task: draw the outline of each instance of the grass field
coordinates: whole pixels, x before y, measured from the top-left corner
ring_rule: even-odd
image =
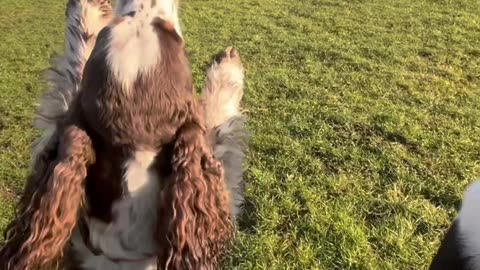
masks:
[[[241,0],[231,1],[209,0],[185,0],[182,9],[184,31],[198,89],[203,85],[206,65],[211,56],[226,46],[233,45],[241,52],[247,71],[247,85],[244,107],[247,111],[252,138],[246,170],[247,192],[246,214],[242,218],[240,231],[234,252],[228,260],[226,269],[426,269],[441,237],[458,209],[465,186],[480,176],[480,2],[473,0],[350,0]],[[0,227],[12,216],[12,204],[17,199],[27,172],[29,144],[37,135],[31,128],[34,105],[45,88],[40,77],[53,53],[63,49],[64,0],[2,0],[0,12],[0,201]]]

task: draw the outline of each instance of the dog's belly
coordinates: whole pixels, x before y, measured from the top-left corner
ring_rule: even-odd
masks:
[[[86,246],[79,232],[75,231],[71,242],[76,259],[80,261],[80,267],[87,270],[121,270],[126,269],[151,270],[156,269],[156,255],[155,229],[157,213],[157,203],[160,185],[160,179],[153,167],[155,160],[156,153],[148,151],[137,152],[126,162],[124,179],[129,195],[115,202],[112,210],[114,219],[111,223],[107,224],[99,220],[93,220],[89,221],[90,240],[94,246],[101,249],[103,255],[94,255]]]

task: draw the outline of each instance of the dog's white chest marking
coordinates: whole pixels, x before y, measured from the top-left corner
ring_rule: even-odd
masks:
[[[148,185],[152,177],[151,176],[152,173],[149,169],[154,161],[156,153],[148,151],[140,151],[135,153],[135,156],[126,163],[126,168],[125,179],[129,193],[133,196],[138,192],[144,187]]]
[[[75,248],[82,255],[83,266],[87,269],[98,270],[129,269],[156,270],[156,259],[154,255],[156,251],[156,246],[154,235],[157,213],[156,213],[159,184],[158,176],[152,168],[156,153],[148,151],[140,151],[135,153],[131,159],[126,162],[124,179],[129,193],[126,197],[114,203],[113,210],[114,221],[108,225],[96,220],[89,221],[90,239],[94,247],[100,248],[105,255],[95,256],[87,249],[79,235],[74,235],[73,241]]]

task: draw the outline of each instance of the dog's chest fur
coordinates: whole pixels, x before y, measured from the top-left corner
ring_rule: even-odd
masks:
[[[87,202],[89,206],[89,214],[94,217],[107,223],[112,222],[115,213],[113,211],[114,203],[122,199],[124,200],[135,195],[142,186],[148,185],[150,181],[160,181],[165,180],[171,173],[171,168],[170,161],[172,144],[166,144],[160,149],[153,151],[146,150],[142,151],[130,151],[129,148],[115,147],[104,141],[98,136],[94,136],[93,143],[97,153],[96,162],[89,168],[86,183]],[[155,171],[158,175],[152,179],[149,173]]]
[[[101,134],[89,126],[88,130],[91,137],[97,154],[95,163],[89,169],[86,181],[86,196],[88,208],[88,215],[101,221],[105,224],[110,224],[112,228],[105,232],[103,227],[89,226],[89,231],[92,241],[101,243],[101,251],[110,254],[116,254],[112,257],[120,261],[113,261],[111,255],[105,255],[95,256],[85,244],[81,236],[76,233],[73,237],[74,250],[81,266],[85,269],[97,270],[122,269],[156,269],[156,260],[155,255],[157,251],[155,235],[157,220],[160,189],[171,173],[171,164],[172,146],[169,142],[159,146],[146,144],[149,138],[154,138],[155,134],[146,133],[146,135],[135,140],[136,132],[131,132],[125,142],[132,140],[130,144],[115,144],[104,139],[105,134]],[[147,115],[141,121],[156,123]],[[122,130],[114,130],[119,127],[114,125],[111,132],[117,132],[118,137]],[[125,120],[117,119],[118,123],[128,123],[132,118]]]
[[[105,233],[102,227],[90,226],[90,233],[93,243],[100,239],[113,239],[112,243],[103,243],[102,249],[112,254],[120,254],[120,259],[128,259],[115,262],[103,255],[95,256],[86,246],[81,236],[76,232],[73,237],[74,251],[80,260],[80,264],[83,269],[101,270],[118,269],[156,269],[156,258],[151,255],[156,253],[155,232],[155,227],[157,220],[157,213],[159,189],[161,189],[162,179],[168,176],[158,174],[158,166],[165,167],[164,158],[168,154],[161,151],[159,155],[152,151],[137,151],[125,158],[118,158],[123,160],[120,179],[107,179],[108,176],[113,177],[108,172],[102,175],[100,166],[116,171],[118,164],[102,158],[99,167],[92,167],[92,173],[87,182],[87,197],[90,205],[94,205],[90,214],[94,217],[99,218],[107,224],[112,223],[115,228]],[[110,194],[111,190],[117,190],[116,199]],[[161,171],[168,171],[167,167]]]

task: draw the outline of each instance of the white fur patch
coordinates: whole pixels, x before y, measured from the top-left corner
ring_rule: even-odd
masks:
[[[145,151],[140,151],[135,153],[135,157],[126,163],[126,168],[125,179],[127,182],[127,186],[129,191],[132,195],[139,191],[143,187],[148,184],[147,182],[151,180],[149,174],[151,173],[148,169],[153,162],[155,158],[156,154],[155,152]]]
[[[226,94],[233,95],[229,98],[224,98],[223,103],[221,103],[224,112],[224,116],[228,118],[239,115],[240,114],[239,110],[240,108],[239,103],[243,94],[243,90],[244,75],[243,71],[240,67],[234,66],[228,70],[228,74],[222,74],[221,76],[225,78],[229,78],[228,83],[231,89],[243,89],[242,90],[231,91],[233,92],[222,91],[219,95]],[[226,73],[225,69],[222,69],[222,72]]]
[[[243,68],[240,63],[232,62],[227,60],[220,63],[214,63],[207,71],[207,79],[205,87],[202,93],[203,98],[204,98],[209,106],[206,111],[207,127],[215,127],[226,121],[232,117],[240,115],[240,101],[243,97],[244,77],[245,77]]]
[[[119,23],[114,23],[110,25],[111,30],[111,36],[107,60],[115,77],[122,85],[124,90],[129,91],[132,86],[135,79],[141,74],[147,73],[160,61],[160,45],[158,41],[158,37],[151,23],[155,17],[160,17],[165,20],[173,22],[177,32],[181,35],[178,14],[178,3],[174,0],[123,0],[117,7],[116,12],[118,17],[123,17],[124,20]],[[135,12],[134,16],[124,16],[131,12]]]
[[[160,179],[155,171],[151,168],[157,153],[149,151],[140,151],[135,153],[131,160],[127,161],[125,179],[130,195],[114,203],[113,210],[114,219],[112,223],[106,224],[98,220],[93,219],[89,220],[90,239],[93,245],[101,249],[106,256],[94,256],[85,246],[81,239],[73,238],[74,248],[82,256],[83,266],[87,269],[98,270],[121,269],[140,269],[145,270],[156,269],[156,260],[150,256],[156,252],[156,243],[153,237],[157,217],[156,213]],[[118,259],[139,260],[134,262],[130,261],[113,262],[109,259]]]
[[[477,256],[472,261],[476,268],[480,267],[480,194],[480,181],[477,181],[469,186],[464,196],[461,209],[457,218],[458,218],[459,229],[461,241],[465,247],[463,250],[465,256]]]
[[[144,74],[153,69],[160,59],[160,46],[157,36],[150,23],[153,18],[137,18],[125,17],[124,21],[112,27],[112,33],[109,46],[109,52],[107,56],[107,61],[117,81],[122,84],[124,90],[129,91],[139,74]]]

